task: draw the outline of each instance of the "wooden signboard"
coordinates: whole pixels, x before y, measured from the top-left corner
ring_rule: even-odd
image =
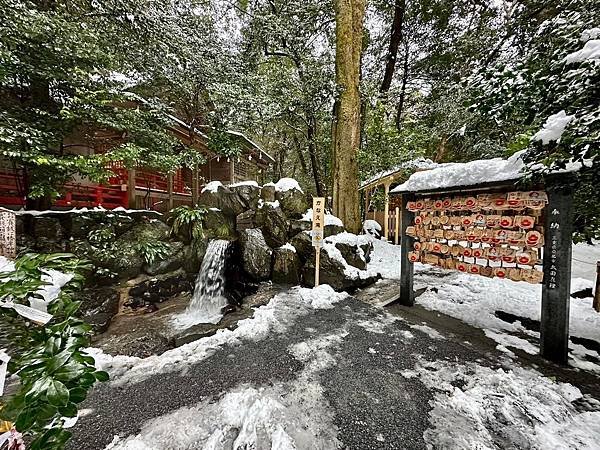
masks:
[[[325,198],[319,197],[313,197],[312,238],[312,244],[315,248],[316,253],[315,256],[315,286],[319,286],[320,256],[320,250],[323,245],[324,233],[325,209]]]
[[[414,304],[413,275],[415,261],[485,277],[505,278],[518,282],[542,284],[542,296],[540,345],[541,353],[546,359],[565,364],[568,360],[572,222],[572,193],[563,175],[561,180],[549,178],[535,190],[515,190],[515,180],[497,184],[489,183],[468,188],[462,187],[435,190],[427,192],[415,191],[402,192],[402,222],[400,303],[410,306]]]
[[[0,208],[0,255],[10,259],[16,259],[16,218],[15,213],[9,210],[3,209]]]

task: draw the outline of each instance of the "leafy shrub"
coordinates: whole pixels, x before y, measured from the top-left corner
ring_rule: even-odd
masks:
[[[170,216],[168,220],[171,225],[171,233],[174,235],[178,234],[182,232],[188,233],[190,240],[194,241],[203,237],[203,232],[202,221],[207,211],[207,209],[203,207],[191,207],[186,205],[174,208],[170,212]]]
[[[8,370],[20,378],[20,387],[0,411],[0,419],[13,422],[16,429],[31,441],[29,448],[33,450],[60,450],[72,434],[63,428],[65,418],[76,417],[79,403],[83,401],[96,381],[107,381],[108,373],[96,370],[94,359],[81,350],[90,344],[91,327],[75,316],[81,302],[73,301],[72,294],[81,288],[84,280],[83,274],[92,267],[87,261],[79,259],[71,254],[25,254],[16,259],[14,271],[0,273],[0,298],[29,306],[29,299],[33,297],[40,298],[39,289],[47,283],[41,278],[47,268],[73,274],[73,278],[63,287],[57,298],[49,303],[47,311],[54,316],[46,326],[38,326],[18,315],[13,309],[0,308],[0,316],[3,323],[7,324],[12,355]]]
[[[162,260],[169,256],[170,252],[170,247],[167,243],[159,241],[152,242],[148,241],[149,242],[142,242],[136,245],[136,249],[144,259],[147,264],[153,264],[157,260]]]

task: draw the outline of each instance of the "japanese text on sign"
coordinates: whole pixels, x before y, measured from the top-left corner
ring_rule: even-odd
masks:
[[[552,218],[549,229],[553,231],[551,237],[551,250],[550,260],[551,264],[550,267],[549,272],[548,289],[554,289],[558,288],[557,277],[558,243],[559,235],[558,231],[560,230],[560,223],[558,222],[560,214],[559,210],[555,208],[551,213]]]
[[[323,234],[325,215],[325,199],[321,197],[314,197],[313,200],[313,206],[312,229],[312,245],[316,247],[321,247],[323,244]]]
[[[0,255],[13,260],[16,256],[16,221],[15,214],[11,211],[0,209]]]

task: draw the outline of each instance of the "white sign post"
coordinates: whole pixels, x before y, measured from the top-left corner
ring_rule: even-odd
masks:
[[[6,209],[0,208],[0,256],[3,256],[9,259],[16,259],[16,216],[14,212]]]
[[[319,197],[313,197],[312,238],[312,244],[316,251],[315,258],[315,287],[319,286],[320,258],[320,251],[323,245],[323,236],[325,213],[324,211],[325,207],[325,198]]]

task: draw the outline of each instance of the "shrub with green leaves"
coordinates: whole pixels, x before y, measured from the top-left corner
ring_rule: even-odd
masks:
[[[170,247],[167,243],[159,241],[153,242],[147,241],[149,242],[142,242],[136,245],[136,249],[144,259],[147,264],[153,264],[157,260],[163,260],[170,255]]]
[[[25,254],[16,259],[14,271],[0,273],[0,299],[9,300],[28,306],[30,298],[42,298],[38,290],[48,283],[42,280],[45,270],[52,269],[74,275],[63,287],[57,298],[48,304],[48,312],[54,316],[46,325],[35,325],[9,308],[0,308],[0,317],[9,334],[9,352],[12,358],[9,364],[9,371],[20,379],[20,386],[17,392],[11,395],[0,411],[0,419],[13,422],[16,429],[30,441],[29,450],[61,450],[72,434],[63,428],[65,419],[77,416],[78,406],[86,397],[88,392],[97,381],[108,381],[108,373],[96,370],[94,359],[81,350],[89,345],[91,327],[75,316],[81,303],[73,300],[73,294],[83,286],[84,273],[92,268],[89,263],[70,254]]]
[[[187,233],[190,240],[194,241],[203,237],[203,230],[202,221],[207,212],[207,208],[198,206],[194,207],[185,205],[174,208],[170,212],[169,222],[171,226],[171,233],[174,235],[181,233],[179,232]]]

